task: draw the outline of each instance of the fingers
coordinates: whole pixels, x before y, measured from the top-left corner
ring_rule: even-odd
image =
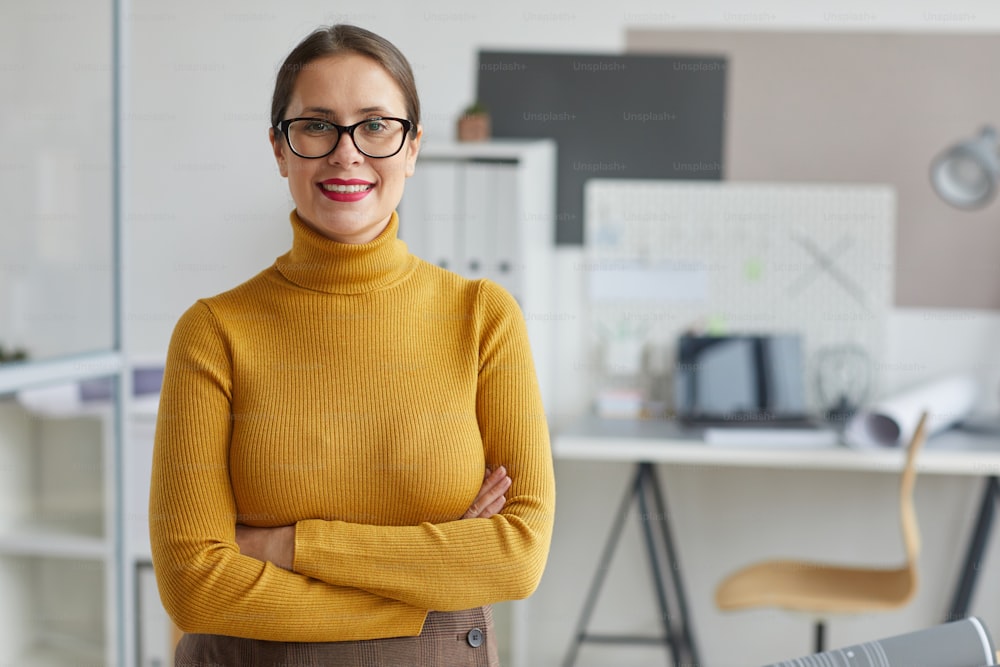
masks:
[[[508,476],[504,467],[500,466],[486,478],[481,488],[474,505],[483,508],[490,506],[509,489],[512,479]]]
[[[490,472],[488,469],[479,493],[477,496],[477,501],[488,493],[494,490],[499,485],[506,484],[509,489],[510,479],[504,466],[499,466],[497,469]]]
[[[464,519],[479,518],[489,518],[500,512],[506,503],[506,497],[503,494],[488,504],[474,503],[462,518]]]
[[[476,498],[469,509],[461,518],[488,518],[499,512],[506,503],[505,493],[511,486],[512,482],[504,467],[500,466],[495,471],[487,471],[484,481]]]
[[[479,518],[489,518],[501,511],[506,502],[506,497],[502,495],[480,512]]]
[[[506,503],[506,499],[505,492],[509,489],[511,482],[510,478],[506,477],[501,482],[496,485],[475,504],[476,508],[481,508],[478,513],[477,518],[488,518],[500,512]]]

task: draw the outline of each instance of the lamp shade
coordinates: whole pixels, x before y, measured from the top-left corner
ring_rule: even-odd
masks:
[[[953,206],[964,209],[974,209],[983,207],[991,201],[996,193],[1000,176],[1000,164],[996,130],[992,127],[986,126],[977,137],[956,144],[944,151],[932,162],[930,175],[932,184],[939,196]]]

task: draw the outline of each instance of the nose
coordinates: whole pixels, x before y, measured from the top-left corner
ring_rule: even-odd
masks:
[[[329,154],[328,159],[332,164],[352,164],[362,162],[364,157],[357,148],[349,132],[345,130],[341,130],[333,151]]]

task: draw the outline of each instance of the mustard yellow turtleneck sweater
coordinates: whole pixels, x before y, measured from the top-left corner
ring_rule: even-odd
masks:
[[[163,604],[181,630],[278,641],[339,641],[418,635],[428,610],[452,611],[530,595],[540,580],[550,544],[554,507],[554,482],[548,434],[522,315],[511,296],[490,281],[470,281],[420,260],[397,237],[397,216],[377,239],[362,245],[339,244],[312,231],[292,213],[293,245],[274,265],[233,290],[197,302],[178,321],[170,343],[157,424],[150,503],[150,530],[154,564]],[[240,554],[234,537],[237,522],[257,526],[295,525],[294,572]],[[485,467],[505,465],[513,481],[503,512],[489,519],[459,520],[479,491]]]

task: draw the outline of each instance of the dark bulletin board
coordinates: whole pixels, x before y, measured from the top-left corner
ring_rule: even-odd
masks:
[[[723,133],[725,114],[727,60],[723,57],[674,55],[599,55],[484,51],[479,52],[477,98],[491,113],[493,136],[500,138],[555,138],[558,156],[556,244],[575,245],[583,244],[583,187],[587,178],[668,179],[721,179],[723,175]]]

